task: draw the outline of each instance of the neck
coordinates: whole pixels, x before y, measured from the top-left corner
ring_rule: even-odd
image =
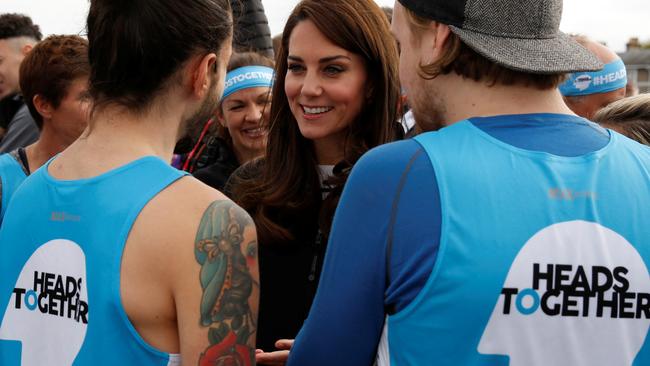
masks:
[[[344,159],[344,149],[345,135],[346,131],[338,133],[317,140],[313,140],[314,151],[315,151],[317,161],[319,165],[335,165]]]
[[[178,138],[183,114],[182,104],[176,103],[160,103],[139,114],[133,113],[119,106],[109,105],[95,111],[89,122],[89,126],[79,139],[72,144],[61,156],[63,160],[73,166],[69,174],[74,178],[91,177],[105,172],[146,156],[155,156],[171,163],[174,148]]]
[[[445,88],[440,95],[445,104],[446,108],[444,117],[447,124],[453,123],[473,117],[485,117],[503,115],[540,113],[574,114],[566,105],[557,89],[540,90],[535,88],[515,85],[508,86],[498,85],[491,86],[483,82],[476,82],[454,75],[440,75],[440,81],[445,83]]]
[[[55,131],[51,128],[52,121],[44,121],[42,130],[39,138],[36,142],[25,149],[30,172],[34,172],[54,156],[62,151],[70,145],[71,141]]]

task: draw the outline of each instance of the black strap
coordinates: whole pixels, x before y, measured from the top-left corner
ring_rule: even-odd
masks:
[[[30,173],[29,165],[26,153],[24,148],[19,148],[10,152],[9,153],[10,156],[13,157],[20,166],[24,173],[28,176],[32,173]]]
[[[29,164],[26,153],[25,148],[19,148],[18,150],[18,154],[20,159],[20,163],[21,163],[27,175],[31,175],[31,171],[29,165]]]

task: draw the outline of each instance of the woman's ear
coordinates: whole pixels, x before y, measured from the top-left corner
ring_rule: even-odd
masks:
[[[221,103],[218,108],[217,108],[215,112],[215,116],[218,122],[222,127],[227,128],[227,126],[223,111],[223,106]]]
[[[54,109],[51,103],[49,102],[43,97],[39,94],[36,94],[32,100],[34,106],[38,113],[45,119],[51,119]]]

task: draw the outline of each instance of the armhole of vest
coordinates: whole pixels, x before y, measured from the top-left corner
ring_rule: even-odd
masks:
[[[445,232],[448,224],[447,207],[447,188],[444,181],[445,172],[442,166],[438,162],[431,152],[427,150],[422,141],[416,138],[415,140],[421,145],[429,160],[433,170],[438,187],[439,200],[440,204],[440,230],[439,247],[436,259],[434,263],[433,267],[425,284],[415,298],[401,310],[390,317],[390,321],[399,321],[404,318],[417,309],[419,305],[426,297],[429,290],[434,284],[439,272],[440,272],[445,255],[447,244],[447,236]],[[442,181],[439,177],[443,177]]]
[[[425,151],[420,147],[412,156],[403,171],[391,206],[390,219],[387,232],[387,238],[385,258],[386,273],[385,274],[385,288],[388,288],[393,280],[392,275],[392,261],[394,237],[394,230],[397,218],[398,211],[401,198],[401,194],[403,190],[413,166],[417,160]],[[390,305],[386,304],[384,310],[386,314],[391,315],[396,313],[395,305]]]
[[[123,324],[136,342],[147,352],[153,356],[169,362],[174,356],[174,354],[165,352],[158,349],[147,342],[138,332],[133,324],[130,320],[124,308],[121,293],[121,273],[122,261],[124,252],[128,238],[133,226],[144,208],[161,193],[172,185],[188,175],[184,172],[178,171],[174,171],[167,174],[164,179],[161,179],[159,184],[154,185],[133,208],[129,213],[124,225],[120,230],[119,239],[119,255],[116,256],[113,271],[114,275],[111,286],[111,297]]]

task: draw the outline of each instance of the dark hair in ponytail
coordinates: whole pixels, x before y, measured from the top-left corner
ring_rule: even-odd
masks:
[[[229,0],[92,0],[87,21],[87,28],[89,44],[89,60],[91,67],[89,82],[89,90],[97,107],[106,104],[117,104],[137,113],[148,107],[161,90],[164,90],[171,77],[188,59],[197,54],[217,53],[232,33],[232,18]]]

